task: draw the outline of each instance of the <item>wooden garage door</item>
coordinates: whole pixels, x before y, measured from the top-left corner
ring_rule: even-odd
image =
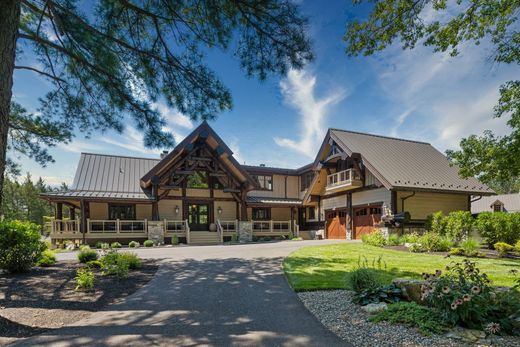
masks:
[[[327,228],[327,232],[326,237],[329,239],[346,239],[346,210],[337,210],[333,211],[326,211]]]
[[[353,221],[354,227],[355,239],[361,239],[362,234],[367,234],[371,232],[375,227],[373,226],[381,221],[382,207],[379,205],[375,206],[371,206],[359,208],[354,208],[354,214]]]

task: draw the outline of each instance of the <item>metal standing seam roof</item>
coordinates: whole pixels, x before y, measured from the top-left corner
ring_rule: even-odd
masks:
[[[75,175],[73,183],[69,191],[44,194],[49,196],[72,197],[101,198],[132,199],[150,199],[148,191],[144,191],[140,185],[140,178],[160,161],[157,159],[86,153],[82,153],[80,159]]]
[[[247,196],[246,199],[246,203],[251,204],[267,204],[274,205],[278,204],[283,205],[283,204],[288,205],[286,204],[300,205],[302,204],[302,200],[298,199],[284,198],[262,197],[252,196]]]
[[[451,166],[447,158],[429,143],[355,132],[338,129],[330,129],[331,135],[344,150],[361,154],[366,165],[372,166],[372,173],[384,179],[392,188],[419,189],[446,191],[468,192],[476,195],[481,194],[494,195],[494,191],[474,178],[462,179],[458,173],[458,167]]]
[[[504,207],[504,211],[509,212],[520,212],[520,193],[516,193],[512,194],[505,194],[486,197],[482,197],[482,198],[471,203],[471,213],[477,213],[489,211],[493,211],[492,205],[497,201],[502,203]]]

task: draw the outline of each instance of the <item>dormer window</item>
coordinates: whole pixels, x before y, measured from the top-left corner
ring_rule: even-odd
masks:
[[[499,203],[497,203],[492,206],[493,208],[493,212],[503,212],[503,205]]]

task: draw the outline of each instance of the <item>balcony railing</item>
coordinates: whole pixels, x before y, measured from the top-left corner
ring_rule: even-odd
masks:
[[[53,233],[76,233],[80,231],[80,221],[78,220],[51,220],[50,225],[50,232]]]
[[[253,235],[258,234],[288,234],[296,231],[293,228],[293,224],[290,220],[288,221],[278,221],[272,220],[260,221],[256,221],[252,220],[252,227]]]
[[[348,169],[346,170],[340,171],[336,173],[331,174],[327,176],[327,189],[333,189],[342,187],[357,186],[361,185],[361,178],[357,171],[353,169]]]

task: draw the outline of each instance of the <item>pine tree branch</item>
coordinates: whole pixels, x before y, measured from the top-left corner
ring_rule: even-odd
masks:
[[[33,67],[27,66],[21,66],[18,65],[14,66],[14,69],[18,69],[29,70],[45,76],[54,80],[59,81],[64,83],[68,83],[65,80],[56,76],[37,69]]]

